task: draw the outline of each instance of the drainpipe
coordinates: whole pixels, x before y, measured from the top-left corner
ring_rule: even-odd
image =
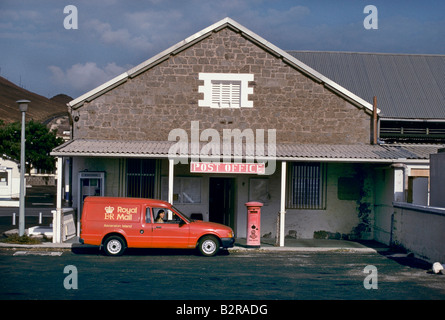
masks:
[[[377,145],[378,141],[378,125],[377,102],[377,98],[375,95],[373,98],[373,144],[376,145]]]

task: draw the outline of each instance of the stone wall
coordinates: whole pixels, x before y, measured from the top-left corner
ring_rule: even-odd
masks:
[[[36,186],[56,186],[56,176],[54,175],[30,175],[32,176],[27,175],[26,178],[26,183],[27,185]]]
[[[222,129],[276,129],[277,143],[332,144],[365,144],[370,142],[370,116],[334,93],[312,80],[284,62],[229,28],[224,28],[135,77],[73,111],[73,116],[79,116],[79,121],[74,123],[74,138],[166,141],[170,131],[175,128],[181,128],[190,133],[191,121],[199,121],[200,129],[213,128],[222,133]],[[198,100],[203,99],[203,94],[198,92],[198,86],[204,83],[198,79],[199,72],[220,73],[254,73],[254,81],[249,84],[253,91],[249,98],[253,103],[253,108],[227,109],[217,109],[198,106]]]

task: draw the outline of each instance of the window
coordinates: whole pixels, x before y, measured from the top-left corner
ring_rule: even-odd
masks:
[[[301,209],[317,209],[319,210],[326,209],[326,165],[319,163],[292,163],[290,167],[290,171],[288,204],[288,208]]]
[[[199,106],[203,107],[220,108],[230,108],[253,107],[253,102],[248,100],[248,95],[253,93],[253,88],[248,87],[248,82],[253,81],[254,77],[253,74],[231,74],[209,73],[199,73],[199,79],[204,81],[204,85],[199,87],[199,92],[204,93],[204,99],[199,101]]]
[[[127,182],[127,196],[131,197],[154,198],[154,187],[156,164],[156,160],[150,159],[127,159],[126,184]]]
[[[0,186],[8,186],[8,172],[2,171],[0,171]]]
[[[174,197],[173,195],[174,204],[197,204],[201,203],[201,178],[197,177],[174,177],[173,189]],[[167,201],[168,195],[168,178],[163,176],[161,181],[162,185],[161,198],[162,199]]]
[[[150,209],[148,206],[146,209],[146,215],[145,222],[147,223],[151,223],[151,214]]]
[[[161,223],[178,224],[182,222],[183,220],[171,210],[163,208],[154,208],[152,209],[153,211],[154,223]]]
[[[241,90],[241,81],[212,81],[212,100],[211,107],[217,107],[222,108],[226,107],[231,108],[239,108],[241,100],[240,101],[241,94],[240,96]]]

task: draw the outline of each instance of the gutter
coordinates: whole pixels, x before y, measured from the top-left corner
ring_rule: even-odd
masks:
[[[380,163],[395,164],[406,163],[429,164],[429,159],[407,159],[403,158],[393,159],[354,158],[334,158],[312,157],[287,157],[273,156],[269,157],[265,156],[260,157],[252,156],[245,157],[241,156],[230,156],[232,161],[249,161],[253,163],[256,162],[284,161],[303,162],[349,163]],[[129,158],[147,158],[168,159],[172,158],[168,154],[151,154],[145,153],[141,154],[137,153],[106,153],[84,152],[63,152],[53,151],[49,155],[59,157],[84,157]],[[219,161],[225,156],[186,155],[184,156],[179,155],[172,157],[177,160],[186,159],[189,161],[190,158],[197,157],[203,161]]]

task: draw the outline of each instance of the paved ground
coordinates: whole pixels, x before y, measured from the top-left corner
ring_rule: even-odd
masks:
[[[136,249],[130,250],[123,257],[106,257],[95,248],[77,248],[70,250],[0,249],[0,299],[52,299],[61,300],[84,299],[191,300],[195,301],[214,300],[230,300],[241,303],[250,300],[267,302],[276,300],[445,300],[445,276],[432,274],[428,265],[415,264],[413,258],[392,253],[367,253],[342,250],[338,251],[312,252],[258,250],[239,250],[209,258],[202,257],[190,250],[158,250]],[[67,289],[65,282],[69,273],[64,269],[68,266],[74,266],[76,271],[77,289]],[[373,272],[365,272],[366,267],[374,267]]]
[[[238,239],[229,255],[221,255],[212,259],[204,259],[187,251],[129,250],[124,257],[112,258],[102,256],[96,247],[82,246],[75,237],[69,243],[59,244],[45,243],[33,246],[0,244],[0,299],[189,299],[196,300],[245,299],[249,300],[316,299],[358,299],[445,300],[445,276],[432,274],[431,264],[410,255],[390,251],[388,247],[373,241],[357,242],[338,240],[323,240],[285,239],[285,247],[275,247],[275,239],[263,239],[259,249],[247,248],[245,239]],[[36,207],[31,204],[26,211],[26,228],[38,225],[39,212],[43,213],[42,225],[48,226],[52,221],[51,206]],[[80,290],[68,291],[61,284],[65,276],[61,269],[67,265],[75,265],[79,271]],[[363,272],[366,266],[375,266],[378,277],[378,290],[364,288],[364,281],[367,275]],[[0,233],[18,227],[12,225],[11,208],[0,208]]]

